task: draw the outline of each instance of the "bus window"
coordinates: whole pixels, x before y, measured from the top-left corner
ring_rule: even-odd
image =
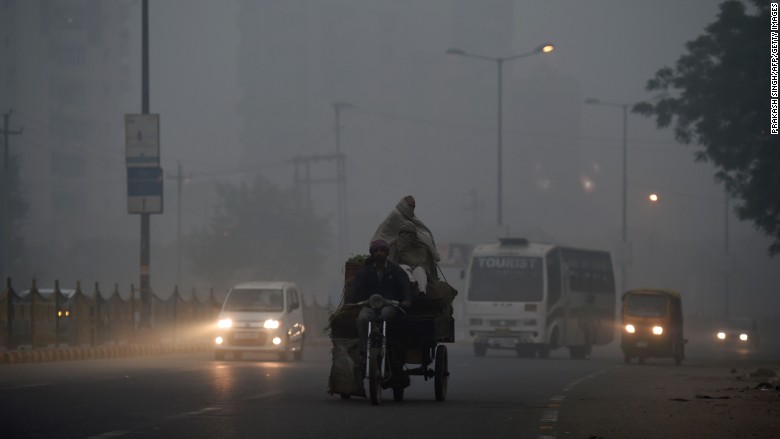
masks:
[[[538,257],[498,256],[474,257],[472,264],[468,299],[472,301],[491,301],[500,302],[515,301],[526,302],[541,301],[543,297],[543,274],[542,259]]]
[[[584,251],[572,249],[563,249],[562,256],[564,262],[568,268],[566,272],[569,282],[569,288],[573,291],[578,291],[597,294],[606,293],[612,293],[614,290],[614,278],[612,274],[611,261],[608,253],[602,252]]]

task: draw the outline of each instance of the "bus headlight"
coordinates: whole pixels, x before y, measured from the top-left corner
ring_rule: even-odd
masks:
[[[748,339],[748,335],[744,333],[743,333],[739,335],[739,339],[742,341],[747,341]]]
[[[632,324],[628,324],[624,326],[627,333],[634,333],[636,332],[636,328]]]
[[[279,320],[269,319],[263,323],[263,327],[267,329],[275,329],[279,328],[280,324]]]
[[[721,340],[725,340],[726,339],[726,335],[725,332],[718,332],[717,334],[717,338]]]
[[[654,326],[652,329],[652,333],[656,335],[660,335],[663,334],[663,327],[659,326]]]
[[[229,319],[223,319],[219,320],[217,324],[218,328],[225,329],[231,328],[232,326],[232,320],[228,318]]]

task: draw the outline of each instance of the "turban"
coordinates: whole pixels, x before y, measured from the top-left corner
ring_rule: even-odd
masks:
[[[384,240],[379,239],[381,240],[376,240],[371,242],[370,246],[369,251],[370,254],[374,254],[376,251],[380,249],[384,249],[385,251],[389,251],[389,247],[388,243]]]

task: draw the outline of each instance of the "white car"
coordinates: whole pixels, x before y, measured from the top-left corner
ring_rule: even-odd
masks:
[[[244,353],[274,353],[282,360],[286,360],[291,352],[296,360],[301,360],[303,355],[305,330],[301,299],[296,285],[291,282],[258,282],[240,283],[229,290],[218,318],[216,335],[214,339],[215,360],[223,360],[226,353],[231,353],[234,359],[241,359]]]

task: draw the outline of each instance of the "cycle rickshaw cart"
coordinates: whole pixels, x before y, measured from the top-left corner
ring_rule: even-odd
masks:
[[[353,396],[369,398],[374,406],[381,403],[383,389],[392,389],[394,401],[404,401],[405,377],[421,376],[426,381],[433,380],[435,400],[440,401],[446,400],[449,376],[447,348],[445,344],[454,342],[454,320],[452,316],[452,301],[458,292],[443,280],[429,283],[424,295],[418,296],[399,322],[385,337],[385,325],[373,328],[368,335],[369,348],[364,371],[360,358],[356,320],[362,306],[370,306],[369,301],[359,304],[351,304],[347,297],[330,317],[330,336],[332,343],[332,364],[327,393],[340,395],[343,400]],[[402,369],[404,378],[392,377],[391,365],[394,340],[400,340],[406,348]],[[345,272],[345,287],[358,268],[348,266]],[[364,380],[368,383],[368,393],[365,389]]]

